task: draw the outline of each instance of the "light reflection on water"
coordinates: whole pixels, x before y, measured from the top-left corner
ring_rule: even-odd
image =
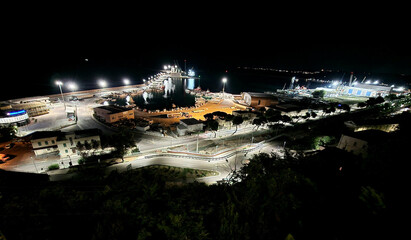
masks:
[[[157,91],[146,91],[138,95],[132,96],[133,101],[140,109],[155,110],[171,109],[177,107],[189,107],[195,105],[195,96],[185,92],[185,88],[191,90],[198,86],[200,80],[192,79],[170,78],[163,81],[164,89]],[[117,104],[125,106],[130,100],[130,98],[128,102],[125,98],[119,98],[116,102]]]

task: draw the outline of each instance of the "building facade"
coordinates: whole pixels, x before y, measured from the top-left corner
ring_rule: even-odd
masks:
[[[84,145],[86,142],[92,147],[94,142],[97,145],[101,148],[100,139],[100,133],[98,129],[90,129],[88,130],[82,130],[71,132],[63,133],[65,132],[55,131],[35,132],[32,136],[31,141],[34,153],[37,157],[41,157],[50,155],[54,155],[62,157],[62,158],[80,154],[79,150],[77,149],[77,145],[79,142]],[[82,151],[88,151],[87,149]]]
[[[383,96],[389,95],[392,89],[391,87],[378,85],[357,83],[357,84],[350,86],[344,86],[342,89],[342,93],[346,95],[350,95],[366,97],[375,97],[380,96],[385,97]]]
[[[116,106],[101,106],[93,109],[95,116],[101,120],[107,123],[112,123],[125,119],[134,119],[134,111],[135,110]]]
[[[29,117],[27,111],[23,110],[9,110],[7,111],[0,111],[0,125],[6,126],[10,125],[19,126],[23,126],[29,123]]]

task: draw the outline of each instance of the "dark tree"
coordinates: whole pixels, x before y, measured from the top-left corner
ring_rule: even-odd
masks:
[[[214,136],[216,139],[216,131],[218,130],[219,126],[218,122],[215,120],[211,120],[207,121],[207,129],[214,132],[215,136]]]
[[[234,133],[232,134],[235,134],[236,133],[238,129],[238,125],[242,124],[244,120],[243,119],[241,116],[235,116],[232,121],[234,123],[232,124],[236,126],[236,129]]]

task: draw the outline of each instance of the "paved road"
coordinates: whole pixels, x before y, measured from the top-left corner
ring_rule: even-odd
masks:
[[[102,124],[97,121],[92,117],[93,113],[93,108],[101,105],[94,103],[94,99],[86,99],[83,101],[77,101],[70,103],[74,106],[78,106],[77,107],[78,120],[76,125],[71,126],[63,128],[62,131],[67,132],[69,132],[79,130],[96,128],[100,129],[103,133],[107,135],[111,135],[115,133],[115,131],[108,127],[103,124]]]

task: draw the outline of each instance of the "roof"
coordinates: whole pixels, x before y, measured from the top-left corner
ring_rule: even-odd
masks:
[[[61,133],[60,131],[37,131],[31,134],[31,140],[43,139],[44,138],[58,137]]]
[[[111,113],[118,113],[128,111],[132,109],[129,109],[117,106],[111,105],[107,106],[105,106],[95,107],[97,108],[106,110],[110,112]]]
[[[177,128],[181,130],[187,129],[188,128],[184,125],[182,124],[178,124],[180,125],[177,125]]]
[[[270,94],[265,93],[249,92],[243,92],[248,94],[252,97],[268,98],[272,98],[275,99],[278,98]]]
[[[181,119],[180,122],[182,122],[186,124],[187,125],[192,125],[203,124],[196,119],[194,118],[189,118],[187,119]]]
[[[357,83],[357,84],[347,88],[358,88],[369,89],[377,91],[390,91],[391,89],[391,87],[387,86],[375,85],[371,84],[367,84]]]
[[[390,135],[389,133],[383,131],[377,130],[364,130],[366,131],[352,132],[354,133],[344,134],[344,135],[362,140],[369,142],[385,142]]]
[[[67,140],[67,136],[70,135],[74,135],[75,140],[76,139],[78,139],[95,136],[100,136],[100,130],[98,129],[86,129],[84,130],[80,130],[72,132],[64,132],[60,134],[58,139],[59,141],[63,140]]]

